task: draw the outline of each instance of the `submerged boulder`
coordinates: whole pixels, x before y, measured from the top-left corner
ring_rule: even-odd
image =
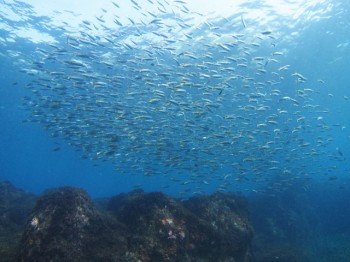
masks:
[[[0,261],[13,261],[16,254],[16,249],[19,242],[21,238],[22,231],[25,224],[27,218],[35,204],[36,197],[32,194],[24,191],[13,186],[10,182],[5,181],[0,183]]]
[[[39,199],[33,212],[26,226],[21,243],[21,251],[18,261],[112,261],[113,257],[121,256],[121,252],[125,252],[126,244],[125,239],[123,236],[124,228],[116,222],[102,216],[97,210],[88,196],[83,190],[68,187],[64,187],[59,189],[51,191],[45,194]]]
[[[218,194],[193,198],[183,202],[169,197],[161,193],[145,193],[141,191],[135,191],[129,194],[125,194],[115,197],[111,200],[109,208],[120,221],[130,230],[129,239],[129,255],[137,261],[231,261],[242,262],[251,261],[250,246],[253,236],[253,231],[248,221],[247,207],[243,198],[233,194]]]
[[[184,209],[181,203],[159,192],[147,193],[140,190],[117,196],[111,199],[109,209],[116,217],[120,221],[128,228],[129,232],[128,237],[129,249],[124,261],[192,261],[188,252],[190,250],[189,233],[187,225],[191,219],[195,219],[194,216]]]
[[[184,203],[186,208],[196,215],[197,222],[189,224],[192,230],[191,238],[195,246],[194,250],[195,256],[206,258],[206,261],[252,261],[250,250],[250,244],[253,238],[253,229],[249,223],[248,218],[248,207],[243,197],[230,193],[216,193],[209,196],[200,196],[191,198]]]
[[[310,195],[306,195],[304,189],[296,184],[296,186],[279,191],[278,190],[272,191],[268,194],[261,193],[255,195],[249,199],[252,214],[251,221],[255,228],[256,236],[253,242],[254,252],[258,262],[274,261],[289,262],[293,262],[318,261],[318,259],[314,260],[310,255],[312,253],[308,249],[311,240],[313,249],[315,244],[314,241],[319,239],[320,235],[320,219],[314,211],[313,207],[310,203]],[[333,260],[337,262],[342,260]]]

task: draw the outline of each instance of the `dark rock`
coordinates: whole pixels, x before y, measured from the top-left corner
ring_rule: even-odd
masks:
[[[109,209],[113,211],[117,218],[130,229],[129,242],[129,256],[136,260],[147,261],[234,261],[238,262],[251,261],[249,248],[253,235],[252,229],[248,222],[247,206],[241,197],[231,194],[215,194],[211,196],[193,198],[183,203],[168,197],[161,193],[145,193],[141,191],[135,191],[130,194],[125,194],[115,197],[111,201]]]
[[[22,230],[28,216],[35,204],[36,197],[32,194],[26,192],[13,186],[10,182],[0,182],[0,255],[1,261],[13,261],[16,254],[16,249],[19,242],[21,238]]]
[[[0,182],[0,231],[7,230],[17,229],[18,226],[22,226],[25,222],[29,213],[34,206],[36,197],[32,194],[24,191],[15,187],[9,182]]]
[[[125,224],[129,231],[128,239],[129,251],[125,261],[192,261],[189,256],[188,251],[190,245],[188,235],[187,222],[191,219],[196,219],[184,209],[181,203],[158,192],[148,193],[139,190],[134,191],[129,194],[122,194],[111,199],[109,208],[116,216],[118,220]]]
[[[44,194],[38,201],[34,210],[26,226],[21,243],[21,251],[18,261],[120,261],[113,258],[121,257],[126,250],[126,243],[123,236],[124,229],[121,225],[109,218],[101,215],[96,209],[87,194],[82,190],[68,187],[64,187]]]
[[[125,262],[170,261],[179,262],[194,261],[207,262],[211,261],[224,262],[246,262],[251,261],[250,248],[253,232],[247,220],[247,210],[245,202],[242,198],[232,194],[218,194],[193,198],[186,201],[176,200],[158,192],[148,193],[139,190],[113,197],[108,202],[104,199],[98,202],[99,211],[83,190],[68,187],[64,187],[46,193],[39,198],[33,212],[28,219],[22,238],[18,261],[108,261]]]
[[[190,224],[192,242],[195,246],[194,251],[195,255],[208,259],[205,261],[251,261],[250,244],[253,238],[253,230],[248,221],[248,207],[243,197],[234,194],[226,193],[216,193],[209,196],[203,196],[191,198],[184,203],[187,208],[196,215],[197,222]]]
[[[258,262],[275,262],[273,261],[280,262],[309,262],[314,260],[307,259],[305,255],[305,250],[297,246],[289,244],[283,243],[275,243],[277,244],[270,245],[265,248],[259,252],[259,255],[256,260]]]
[[[306,247],[309,240],[314,238],[315,231],[318,228],[319,220],[313,211],[304,192],[299,192],[294,188],[279,192],[272,192],[275,194],[258,194],[250,198],[251,218],[252,223],[255,229],[256,236],[253,242],[254,248],[254,252],[258,262],[273,261],[296,261],[300,262],[307,261],[314,261],[307,257]]]

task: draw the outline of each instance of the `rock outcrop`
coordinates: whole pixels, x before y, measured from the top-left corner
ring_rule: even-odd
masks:
[[[19,242],[22,234],[23,228],[27,219],[35,204],[36,197],[32,194],[24,191],[15,187],[9,182],[0,182],[0,261],[4,262],[7,261],[13,261],[13,258],[16,254],[16,249]]]
[[[193,198],[185,201],[177,200],[158,192],[146,193],[139,191],[119,195],[110,199],[105,211],[99,211],[83,190],[65,187],[45,193],[37,202],[36,206],[29,219],[22,237],[20,254],[17,261],[118,261],[122,262],[141,261],[218,261],[251,262],[250,245],[253,235],[253,231],[247,219],[247,209],[244,201],[241,197],[231,194],[218,194]]]
[[[114,261],[113,257],[119,257],[126,252],[126,244],[125,231],[124,227],[114,220],[102,215],[95,207],[89,197],[83,190],[69,187],[64,187],[48,192],[38,199],[35,209],[29,219],[22,237],[20,254],[18,261],[90,261]]]

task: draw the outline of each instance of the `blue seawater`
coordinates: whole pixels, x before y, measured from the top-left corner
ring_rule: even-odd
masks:
[[[7,0],[0,2],[0,180],[8,180],[18,187],[37,194],[49,188],[67,185],[84,188],[93,197],[104,197],[138,188],[148,191],[162,191],[174,196],[187,197],[219,191],[237,191],[252,199],[262,196],[282,197],[285,210],[302,211],[303,203],[319,223],[307,251],[321,261],[350,261],[350,255],[342,253],[340,260],[333,260],[332,254],[348,251],[349,232],[347,204],[350,187],[349,183],[350,95],[349,86],[350,30],[348,1],[239,1],[235,4],[223,2],[213,6],[197,1],[127,1],[120,3],[109,1],[76,1],[81,3],[42,4],[38,1]],[[288,206],[292,201],[296,206]]]

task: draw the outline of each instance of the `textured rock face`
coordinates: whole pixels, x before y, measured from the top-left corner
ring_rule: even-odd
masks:
[[[253,237],[253,230],[248,221],[248,211],[246,203],[242,197],[232,194],[215,193],[215,194],[208,196],[195,197],[188,200],[184,203],[186,208],[196,215],[198,222],[191,224],[196,230],[192,230],[199,235],[194,235],[194,241],[198,247],[198,255],[209,259],[206,261],[252,261],[249,247]],[[201,228],[197,227],[202,224]]]
[[[139,191],[119,195],[110,199],[107,205],[107,211],[98,211],[84,191],[77,189],[65,187],[46,193],[39,199],[35,208],[27,223],[22,239],[21,251],[18,261],[118,261],[122,262],[155,261],[223,261],[247,262],[251,260],[249,247],[254,233],[247,220],[246,205],[242,198],[232,194],[215,194],[211,196],[196,197],[183,202],[169,197],[161,193],[146,193]]]
[[[141,191],[135,191],[130,194],[121,195],[113,198],[110,202],[109,209],[129,230],[129,243],[128,258],[132,261],[192,261],[192,250],[189,229],[190,221],[196,221],[195,217],[183,207],[181,203],[161,193],[144,193]]]
[[[0,182],[0,261],[13,261],[13,258],[16,254],[16,249],[19,242],[21,238],[22,230],[27,218],[35,204],[36,197],[32,194],[26,192],[15,187],[9,182]]]
[[[7,230],[17,229],[18,226],[22,226],[27,218],[28,215],[33,207],[35,203],[35,196],[22,190],[15,187],[9,182],[0,182],[0,231]]]
[[[115,235],[114,232],[121,233],[123,232],[122,226],[100,215],[85,192],[79,189],[64,187],[46,194],[39,199],[32,215],[27,224],[22,240],[22,250],[18,261],[99,261],[105,259],[110,259],[114,256],[118,257],[125,247],[125,239],[120,235]]]
[[[135,260],[149,261],[251,261],[249,246],[253,236],[253,231],[247,220],[247,208],[242,198],[232,194],[216,194],[206,197],[196,197],[183,202],[172,199],[160,193],[146,193],[134,191],[130,194],[117,196],[110,201],[109,209],[114,212],[115,216],[131,230],[129,241],[130,246],[129,253]]]
[[[327,242],[322,236],[319,226],[322,220],[318,215],[319,211],[315,213],[314,205],[310,203],[310,195],[306,195],[302,187],[298,187],[287,190],[271,192],[271,194],[257,194],[249,199],[251,212],[252,212],[251,221],[255,229],[256,237],[253,243],[255,256],[257,262],[279,261],[284,262],[307,262],[320,260],[320,250],[316,247],[317,239],[322,239],[322,242]],[[311,250],[317,250],[317,257],[313,258],[308,247],[312,241]],[[324,256],[324,261],[344,261],[340,259],[328,259]]]

